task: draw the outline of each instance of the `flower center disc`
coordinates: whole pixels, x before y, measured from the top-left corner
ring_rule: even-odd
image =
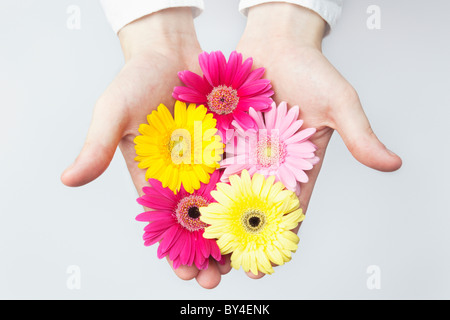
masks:
[[[191,232],[203,229],[208,226],[208,225],[203,222],[199,219],[200,215],[199,207],[206,207],[209,203],[206,199],[200,196],[196,195],[191,195],[181,199],[176,208],[174,214],[179,224]]]
[[[215,87],[207,97],[208,105],[209,109],[217,114],[222,115],[232,113],[236,108],[239,102],[239,98],[237,94],[237,90],[230,87],[221,85],[222,86]]]
[[[169,141],[168,146],[168,147],[170,154],[174,155],[178,155],[179,157],[183,157],[183,156],[188,149],[188,145],[187,144],[184,140],[183,137],[179,137],[179,140],[174,141],[172,140]]]
[[[265,167],[270,167],[273,165],[278,165],[282,164],[285,160],[287,152],[286,147],[284,143],[279,141],[279,139],[275,139],[271,137],[264,137],[257,142],[256,149],[256,154],[257,162],[260,166]]]
[[[252,210],[254,209],[247,211],[242,215],[241,219],[241,223],[245,230],[249,233],[255,234],[259,233],[263,229],[266,224],[266,217],[264,213],[258,210]]]

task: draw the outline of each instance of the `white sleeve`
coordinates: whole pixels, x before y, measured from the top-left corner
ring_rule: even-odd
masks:
[[[285,2],[300,5],[304,7],[308,8],[314,11],[320,15],[328,24],[332,28],[333,28],[342,11],[343,0],[241,0],[239,5],[239,9],[242,14],[247,15],[249,8],[256,5],[264,3],[273,2]]]
[[[198,16],[204,9],[204,4],[203,0],[100,0],[102,6],[106,16],[113,29],[116,33],[124,26],[144,16],[164,9],[175,7],[191,7],[193,12],[194,17]]]

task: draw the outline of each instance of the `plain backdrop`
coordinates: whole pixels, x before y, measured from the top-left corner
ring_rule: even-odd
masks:
[[[374,130],[383,142],[403,158],[404,166],[396,173],[381,173],[365,167],[353,159],[337,134],[333,136],[311,202],[306,220],[300,231],[301,244],[292,261],[276,270],[275,274],[256,281],[246,277],[242,270],[232,270],[215,290],[203,290],[196,282],[179,280],[165,261],[156,259],[156,247],[144,247],[142,238],[144,224],[133,220],[142,209],[135,201],[137,195],[119,151],[103,176],[85,187],[70,189],[60,183],[60,173],[74,160],[82,146],[89,126],[93,104],[124,64],[118,39],[109,26],[98,2],[90,0],[0,0],[0,298],[5,299],[433,299],[450,298],[450,269],[449,142],[448,125],[450,117],[450,5],[449,1],[387,0],[347,0],[337,26],[324,41],[324,53],[358,91]],[[223,50],[227,56],[235,47],[247,21],[238,11],[238,0],[206,0],[206,10],[195,22],[203,50]],[[381,29],[371,30],[367,27],[368,9],[372,5],[380,6]],[[67,27],[68,9],[72,4],[80,9],[80,30],[72,30]],[[69,284],[72,270],[79,270],[81,287],[73,289]],[[381,287],[370,290],[371,270],[377,270]]]

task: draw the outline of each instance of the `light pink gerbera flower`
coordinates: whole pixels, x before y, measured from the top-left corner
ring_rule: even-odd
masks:
[[[199,219],[200,215],[199,208],[204,207],[211,203],[216,201],[211,197],[210,192],[215,189],[217,183],[220,179],[221,172],[215,171],[211,176],[209,184],[202,184],[201,188],[192,194],[188,193],[182,188],[176,195],[168,188],[163,188],[161,182],[155,179],[148,180],[152,187],[143,187],[144,195],[138,199],[138,203],[153,210],[139,214],[136,218],[137,221],[149,222],[149,224],[144,228],[145,232],[143,237],[145,246],[149,246],[154,244],[160,242],[157,252],[158,258],[162,258],[168,255],[169,259],[173,261],[173,266],[176,270],[181,264],[190,266],[194,264],[199,269],[207,269],[210,256],[216,260],[222,263],[222,258],[219,247],[214,239],[206,239],[203,237],[204,229],[207,225]]]
[[[320,159],[314,155],[317,148],[309,139],[317,130],[313,128],[299,130],[303,124],[303,120],[298,120],[299,112],[299,107],[295,106],[287,110],[287,103],[283,102],[277,107],[274,102],[269,112],[263,113],[250,109],[249,113],[257,125],[257,130],[245,130],[236,122],[232,122],[236,130],[234,136],[226,145],[226,157],[221,164],[221,168],[225,168],[221,181],[228,182],[229,175],[238,174],[245,169],[252,175],[257,172],[267,177],[272,175],[276,177],[276,181],[280,181],[290,190],[300,194],[300,183],[308,183],[308,177],[305,171],[310,170]]]
[[[230,56],[228,62],[222,52],[218,51],[210,53],[204,52],[200,54],[199,59],[200,66],[204,76],[202,77],[188,70],[177,73],[179,77],[185,86],[174,87],[173,97],[180,101],[205,105],[217,121],[217,127],[224,138],[226,130],[230,128],[232,120],[235,120],[244,130],[256,128],[255,121],[247,114],[250,107],[258,111],[268,111],[273,101],[270,97],[274,94],[269,80],[261,78],[265,72],[265,68],[258,68],[252,71],[253,59],[249,58],[242,63],[242,54],[233,51]]]

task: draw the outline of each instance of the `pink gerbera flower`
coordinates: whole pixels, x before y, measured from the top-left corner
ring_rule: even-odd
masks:
[[[161,182],[155,179],[148,180],[152,187],[143,187],[144,195],[138,199],[138,203],[153,210],[139,214],[136,218],[137,221],[149,222],[149,224],[144,228],[145,232],[143,237],[145,246],[149,246],[154,244],[160,242],[157,252],[158,258],[162,258],[168,255],[169,259],[173,261],[173,266],[176,270],[181,264],[190,266],[194,264],[198,269],[207,269],[210,256],[216,260],[222,263],[220,250],[214,239],[206,239],[203,237],[204,229],[207,225],[199,219],[200,215],[199,208],[204,207],[211,203],[216,201],[211,197],[210,192],[215,189],[217,183],[220,179],[220,171],[215,171],[211,176],[209,184],[202,184],[201,188],[192,194],[188,193],[182,188],[176,195],[168,188],[163,188]]]
[[[267,177],[272,175],[276,177],[276,181],[280,181],[290,190],[300,194],[300,183],[308,183],[308,177],[305,171],[310,170],[320,159],[315,156],[316,146],[308,140],[317,130],[313,128],[299,130],[303,124],[303,120],[298,120],[299,112],[299,106],[293,106],[288,112],[286,103],[282,102],[278,107],[273,103],[272,108],[269,112],[263,113],[250,109],[249,113],[257,125],[257,130],[245,130],[236,122],[232,122],[236,130],[235,135],[226,145],[226,159],[222,160],[221,167],[225,168],[221,180],[227,183],[229,175],[238,174],[245,169],[252,175],[257,172]]]
[[[206,52],[201,53],[199,57],[200,66],[203,73],[202,77],[188,70],[179,72],[178,76],[185,85],[176,87],[173,92],[173,97],[180,101],[205,105],[217,121],[217,127],[224,138],[226,130],[230,128],[231,123],[234,119],[245,130],[257,127],[254,120],[247,113],[250,107],[258,111],[269,111],[272,101],[271,97],[274,93],[269,80],[261,78],[265,72],[265,68],[259,68],[252,71],[253,59],[249,58],[242,63],[242,54],[233,51],[230,56],[228,62],[222,52],[217,51],[210,54]]]

